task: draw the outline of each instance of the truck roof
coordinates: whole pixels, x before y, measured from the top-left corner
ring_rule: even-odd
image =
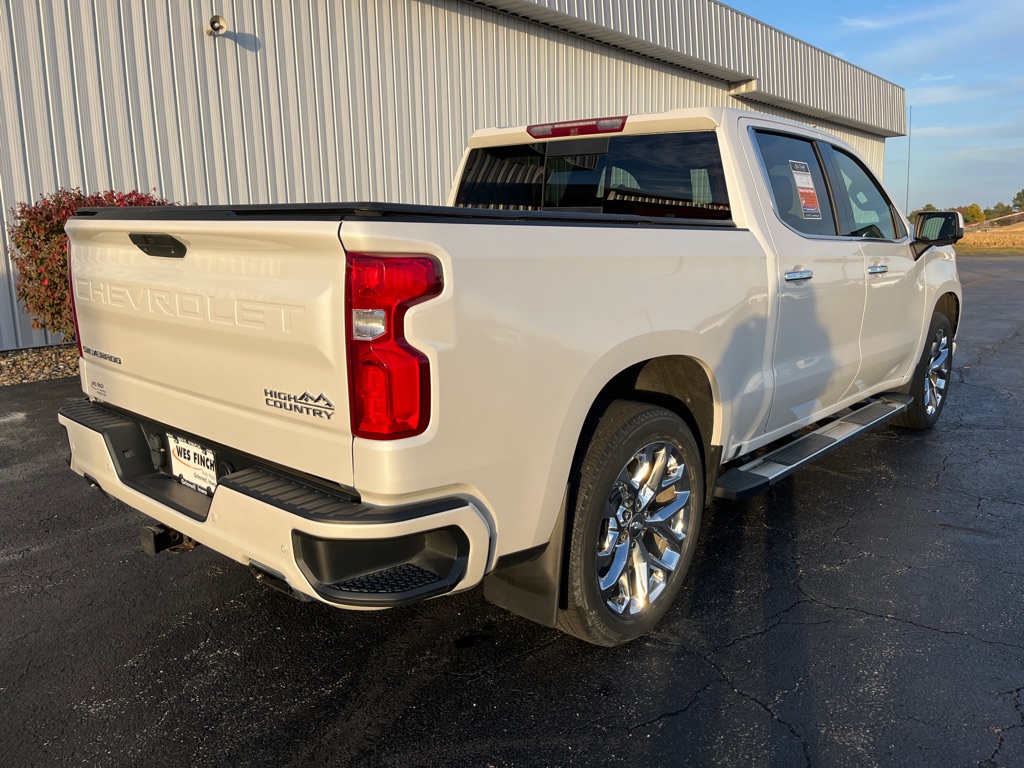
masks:
[[[741,117],[752,117],[766,119],[806,131],[817,131],[814,126],[746,109],[721,107],[688,107],[663,112],[621,116],[597,117],[520,126],[486,128],[475,131],[469,139],[468,147],[473,148],[574,138],[601,131],[587,130],[586,126],[592,126],[597,120],[625,120],[621,127],[607,132],[622,135],[706,130],[714,130],[729,120]],[[545,137],[537,135],[537,127],[560,127],[570,130],[572,126],[582,128],[578,133],[567,133]]]

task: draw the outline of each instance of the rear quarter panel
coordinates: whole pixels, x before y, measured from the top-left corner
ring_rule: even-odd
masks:
[[[354,482],[366,502],[382,504],[446,493],[471,497],[492,513],[499,555],[527,548],[548,539],[558,510],[583,422],[598,393],[613,376],[635,363],[660,355],[689,355],[709,370],[719,409],[715,442],[738,429],[751,430],[764,417],[768,352],[765,337],[769,302],[765,253],[750,232],[734,229],[649,228],[345,221],[341,241],[347,250],[384,253],[428,253],[440,260],[446,286],[438,298],[408,311],[408,339],[430,359],[433,402],[428,431],[414,438],[387,442],[353,440]]]

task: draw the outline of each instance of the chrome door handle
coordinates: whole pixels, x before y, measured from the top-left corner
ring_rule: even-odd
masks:
[[[790,282],[795,281],[799,281],[811,279],[813,276],[813,270],[799,270],[797,271],[785,272],[785,280]]]
[[[887,265],[876,265],[870,266],[867,270],[869,274],[882,274],[887,273],[888,269]]]

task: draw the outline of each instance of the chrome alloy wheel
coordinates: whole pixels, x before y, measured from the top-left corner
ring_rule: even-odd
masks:
[[[597,546],[597,575],[601,597],[609,609],[617,615],[634,616],[640,614],[659,597],[679,563],[684,541],[691,532],[690,482],[680,449],[671,443],[651,442],[635,453],[620,470],[605,505]]]
[[[924,389],[924,398],[925,412],[929,417],[934,415],[940,408],[950,376],[950,357],[949,338],[945,329],[939,328],[936,332],[931,344],[930,359],[925,376]]]

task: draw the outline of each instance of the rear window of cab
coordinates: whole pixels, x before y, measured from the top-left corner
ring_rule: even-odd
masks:
[[[717,136],[713,131],[695,132],[586,138],[473,149],[468,156],[456,196],[455,206],[524,211],[561,211],[634,215],[646,217],[727,221],[732,219]]]

